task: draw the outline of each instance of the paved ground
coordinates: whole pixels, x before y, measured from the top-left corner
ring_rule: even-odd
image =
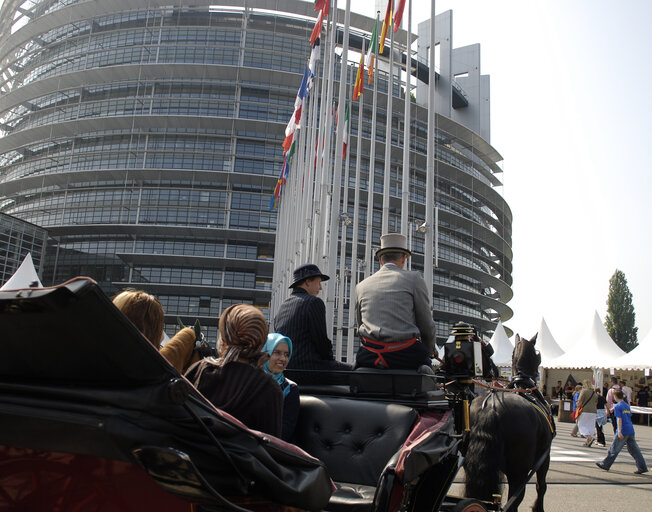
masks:
[[[635,462],[624,447],[608,473],[595,467],[595,462],[603,459],[613,438],[611,425],[607,424],[604,429],[608,447],[598,447],[594,444],[590,449],[583,446],[584,439],[570,437],[571,423],[557,423],[557,437],[553,440],[550,469],[547,476],[548,488],[544,501],[546,512],[603,512],[652,512],[652,427],[635,425],[637,441],[651,471],[643,475],[634,475]],[[527,489],[525,498],[519,507],[521,511],[529,510],[536,496],[536,491],[533,478]],[[462,494],[463,472],[460,472],[451,490],[451,494]]]

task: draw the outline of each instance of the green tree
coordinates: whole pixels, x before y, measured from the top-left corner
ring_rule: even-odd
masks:
[[[607,302],[607,314],[605,320],[605,328],[610,336],[618,346],[626,352],[630,351],[638,345],[637,338],[637,333],[638,329],[635,325],[635,315],[632,295],[628,287],[627,281],[624,272],[617,269],[609,281],[609,292]]]

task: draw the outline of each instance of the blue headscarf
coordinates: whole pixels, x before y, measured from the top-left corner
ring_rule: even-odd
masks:
[[[279,333],[268,333],[267,340],[263,347],[262,351],[267,353],[271,356],[276,347],[280,343],[286,343],[289,351],[289,360],[292,356],[293,349],[291,339]],[[289,394],[290,390],[290,385],[283,387],[283,385],[285,378],[283,373],[276,374],[272,372],[269,367],[269,360],[263,366],[263,370],[274,378],[278,383],[282,390],[284,399]]]

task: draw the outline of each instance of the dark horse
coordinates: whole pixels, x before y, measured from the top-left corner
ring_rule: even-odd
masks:
[[[515,512],[523,498],[530,471],[536,468],[537,480],[537,498],[531,510],[538,512],[543,512],[543,499],[546,489],[546,475],[549,467],[551,442],[555,431],[554,422],[547,405],[539,399],[540,393],[519,393],[512,391],[491,390],[487,395],[481,395],[473,400],[471,407],[471,427],[468,437],[464,467],[466,476],[465,489],[467,497],[491,501],[493,494],[500,494],[501,471],[506,477],[509,486],[508,505],[504,512]],[[512,358],[512,367],[517,389],[529,389],[536,386],[536,379],[541,357],[535,348],[536,334],[530,341],[517,336]]]

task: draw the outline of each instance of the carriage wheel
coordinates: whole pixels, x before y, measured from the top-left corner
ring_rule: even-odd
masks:
[[[452,510],[452,512],[487,512],[487,509],[482,502],[475,499],[464,499],[459,501],[456,505]]]

